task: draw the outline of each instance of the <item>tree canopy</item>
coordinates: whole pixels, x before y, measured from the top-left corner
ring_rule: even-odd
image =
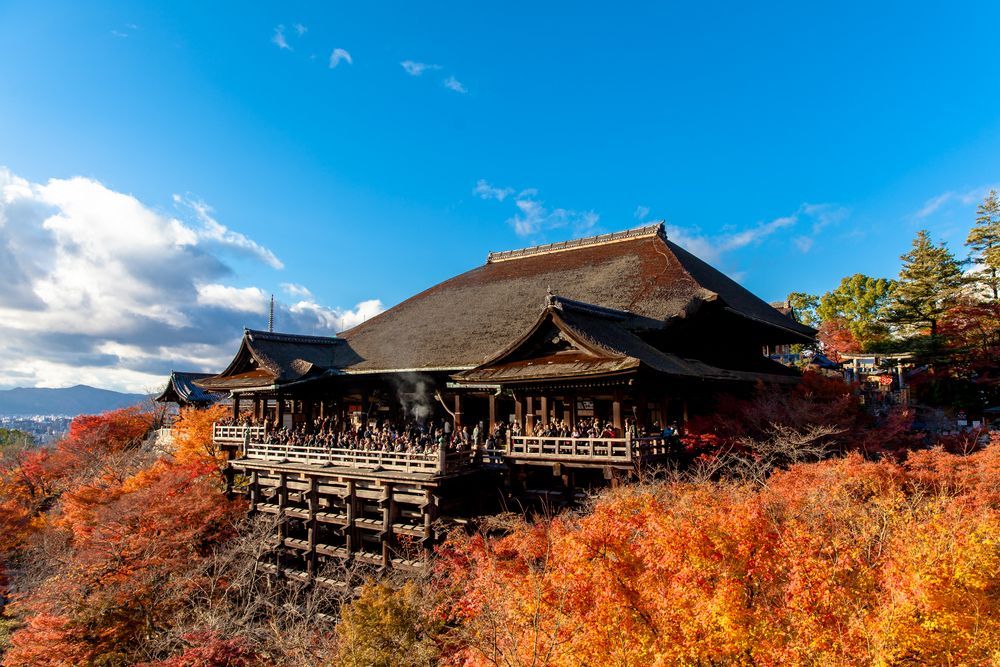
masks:
[[[966,282],[960,264],[945,244],[934,245],[927,230],[920,230],[917,235],[910,251],[901,256],[903,262],[898,281],[893,292],[890,310],[891,318],[896,322],[914,327],[926,327],[930,332],[932,339],[937,335],[938,324],[945,313],[960,295]]]
[[[995,189],[990,191],[982,203],[978,206],[975,224],[969,233],[966,243],[970,250],[970,260],[976,265],[972,276],[974,281],[996,300],[1000,297],[1000,197]]]

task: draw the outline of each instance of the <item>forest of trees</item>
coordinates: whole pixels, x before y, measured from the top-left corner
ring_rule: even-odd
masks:
[[[925,229],[918,232],[909,251],[903,255],[900,273],[895,279],[857,274],[843,278],[837,287],[819,296],[794,291],[787,299],[803,322],[819,328],[819,349],[836,361],[845,353],[914,353],[917,364],[929,371],[915,381],[915,398],[923,404],[978,410],[1000,404],[1000,236],[1000,196],[992,189],[980,204],[966,241],[966,257],[958,257],[944,244],[936,244]]]
[[[153,416],[135,409],[75,419],[68,436],[53,447],[6,449],[0,462],[0,545],[6,594],[0,631],[4,666],[143,665],[166,667],[252,667],[268,665],[891,664],[984,664],[996,659],[1000,634],[1000,441],[985,447],[973,437],[955,437],[931,447],[898,424],[873,422],[842,381],[807,373],[798,388],[784,396],[765,391],[720,407],[727,418],[686,438],[687,465],[605,491],[570,513],[499,516],[453,531],[438,551],[434,568],[423,577],[369,576],[356,590],[313,587],[267,575],[258,566],[269,550],[270,519],[247,519],[243,499],[226,499],[221,457],[209,435],[221,409],[185,411],[175,428],[177,448],[167,455],[143,444]],[[359,577],[358,571],[326,574]]]

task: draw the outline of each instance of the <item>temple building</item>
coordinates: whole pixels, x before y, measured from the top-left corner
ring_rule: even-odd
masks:
[[[216,426],[216,439],[232,448],[231,470],[236,487],[246,491],[255,510],[281,516],[274,567],[303,577],[315,577],[329,559],[353,560],[379,567],[420,567],[435,539],[437,519],[470,517],[490,511],[515,497],[571,498],[581,488],[612,481],[646,466],[668,462],[672,454],[671,427],[680,428],[692,414],[710,414],[718,394],[745,392],[762,383],[777,386],[796,383],[798,372],[766,357],[761,350],[814,340],[815,331],[787,316],[668,239],[662,223],[622,232],[505,252],[490,253],[485,264],[432,287],[339,336],[325,337],[247,330],[232,362],[222,373],[196,381],[201,388],[233,397],[233,421]],[[310,438],[315,431],[364,432],[406,422],[467,442],[470,429],[477,435],[470,444],[412,451],[387,448],[330,446],[330,439]],[[284,442],[274,439],[275,430],[301,434]],[[487,447],[483,434],[500,434]]]

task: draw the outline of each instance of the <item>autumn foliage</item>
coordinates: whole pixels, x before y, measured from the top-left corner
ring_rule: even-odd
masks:
[[[618,489],[597,500],[590,513],[520,524],[503,537],[480,535],[452,539],[441,561],[441,579],[452,593],[442,607],[460,641],[451,659],[462,664],[645,665],[705,664],[985,664],[998,657],[1000,541],[1000,449],[994,446],[967,458],[936,451],[916,453],[903,464],[865,461],[860,455],[797,466],[774,475],[766,486],[735,482],[672,482]]]

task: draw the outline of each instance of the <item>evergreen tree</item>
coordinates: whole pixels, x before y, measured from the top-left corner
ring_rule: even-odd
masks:
[[[991,190],[977,209],[976,223],[969,233],[966,243],[970,250],[970,258],[979,268],[974,275],[975,283],[984,287],[994,300],[1000,299],[1000,198],[995,190]]]
[[[842,279],[840,284],[835,290],[825,293],[819,301],[817,312],[819,318],[823,323],[841,319],[862,349],[866,351],[873,345],[888,338],[889,330],[886,319],[896,281],[883,278],[875,278],[861,274],[856,274]]]
[[[897,323],[929,327],[933,345],[938,332],[938,324],[942,316],[954,303],[966,282],[958,261],[943,243],[939,245],[934,244],[926,230],[920,230],[914,240],[912,249],[901,257],[903,265],[893,293],[890,318]]]

